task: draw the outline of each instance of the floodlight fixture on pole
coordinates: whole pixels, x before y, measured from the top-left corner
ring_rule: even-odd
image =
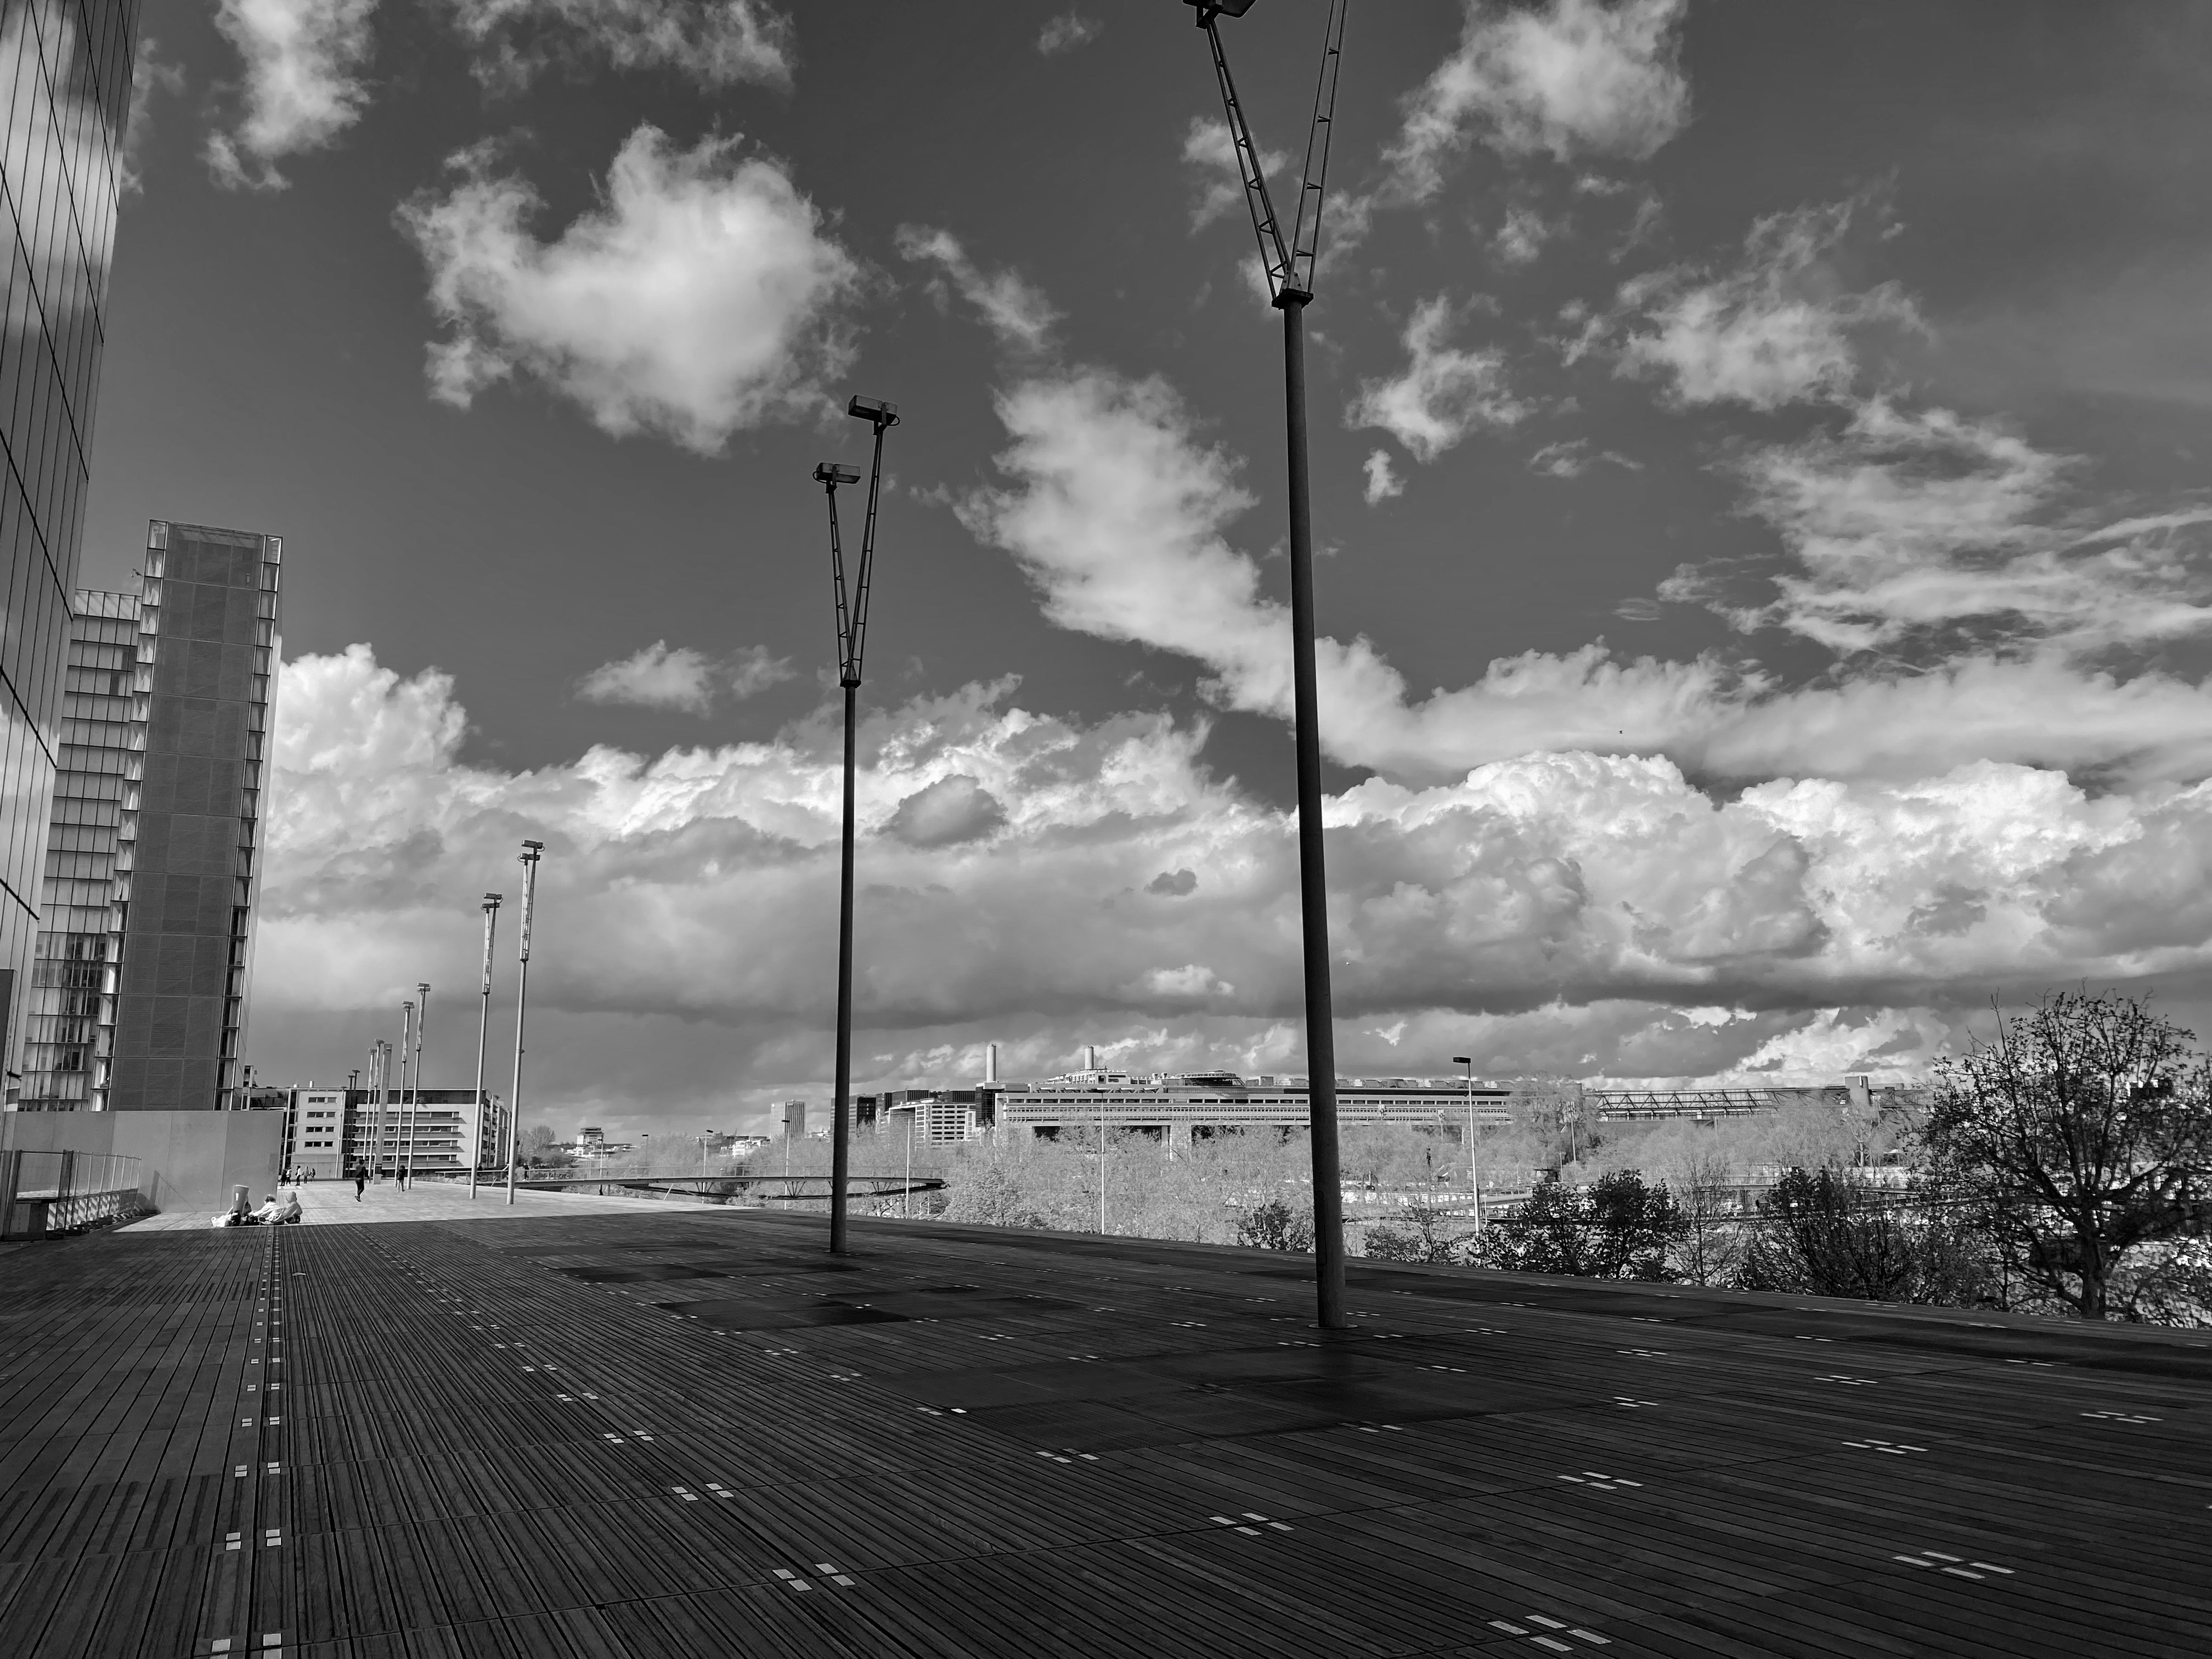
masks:
[[[1473,1197],[1476,1230],[1479,1235],[1483,1229],[1483,1214],[1475,1147],[1475,1126],[1472,1068],[1474,1062],[1473,1056],[1453,1056],[1454,1061],[1466,1067],[1466,1093],[1468,1123],[1467,1139],[1468,1152],[1470,1188]]]
[[[1206,36],[1273,306],[1283,313],[1287,440],[1287,483],[1295,735],[1310,1152],[1313,1168],[1317,1322],[1322,1328],[1346,1329],[1345,1260],[1325,875],[1303,315],[1312,297],[1347,0],[1331,0],[1297,214],[1286,242],[1218,34],[1218,19],[1243,15],[1252,0],[1187,0]]]
[[[836,498],[838,487],[860,481],[856,470],[830,461],[817,465],[812,477],[824,488],[829,515],[844,720],[842,823],[835,1091],[832,1104],[830,1251],[842,1255],[847,1250],[850,1144],[853,937],[854,896],[856,730],[857,690],[860,687],[879,500],[884,433],[900,419],[896,404],[855,395],[848,402],[848,415],[871,422],[874,437],[866,520],[855,578],[848,591]]]
[[[509,1100],[508,1157],[507,1173],[507,1203],[515,1203],[517,1165],[520,1158],[520,1135],[527,972],[531,952],[535,887],[538,864],[544,845],[544,842],[525,839],[519,860],[524,869],[524,890],[520,931],[518,994],[514,1073]]]
[[[484,1086],[489,1002],[492,986],[496,916],[502,902],[502,894],[487,892],[480,903],[483,922],[483,946],[481,980],[480,1030],[473,1110],[474,1130],[471,1139],[469,1191],[471,1201],[476,1196],[489,1109]]]

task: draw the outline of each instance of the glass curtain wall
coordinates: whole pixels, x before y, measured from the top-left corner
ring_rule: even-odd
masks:
[[[76,585],[103,330],[102,315],[117,213],[118,157],[128,108],[137,0],[0,0],[0,214],[6,241],[0,258],[0,1012],[10,1104],[19,1092],[21,1022],[15,1014],[40,927],[39,902],[60,738],[58,724],[71,593]]]
[[[23,1081],[21,1110],[73,1110],[94,1106],[101,1001],[116,944],[112,904],[123,799],[131,761],[138,598],[133,594],[81,591],[75,595],[64,697],[61,747],[42,893],[43,915],[30,988],[23,1004]]]

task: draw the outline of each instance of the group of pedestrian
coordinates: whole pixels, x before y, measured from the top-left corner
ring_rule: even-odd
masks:
[[[381,1181],[384,1177],[380,1171],[374,1174],[365,1167],[356,1166],[353,1171],[356,1203],[362,1200],[367,1186],[372,1179]],[[393,1171],[392,1176],[396,1190],[404,1192],[407,1189],[411,1172],[403,1166]]]
[[[275,1192],[266,1195],[264,1205],[258,1211],[248,1211],[242,1189],[231,1208],[213,1217],[211,1224],[216,1227],[228,1227],[257,1225],[295,1224],[301,1221],[302,1212],[297,1191],[287,1189],[281,1198]]]

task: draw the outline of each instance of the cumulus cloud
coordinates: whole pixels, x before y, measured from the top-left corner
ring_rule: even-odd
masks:
[[[1042,56],[1053,57],[1077,50],[1095,40],[1103,28],[1103,23],[1071,10],[1048,21],[1041,31],[1036,42],[1036,49]]]
[[[659,708],[705,715],[720,695],[742,699],[793,677],[792,665],[761,647],[746,647],[718,661],[691,647],[670,647],[665,641],[657,641],[629,656],[603,664],[580,678],[575,694],[586,702]]]
[[[1859,368],[1854,337],[1872,326],[1917,330],[1925,327],[1916,307],[1894,282],[1854,292],[1845,289],[1831,260],[1865,203],[1854,201],[1776,214],[1755,221],[1738,266],[1717,276],[1680,268],[1637,279],[1623,289],[1622,303],[1646,324],[1629,334],[1619,359],[1621,373],[1651,374],[1663,380],[1672,401],[1686,405],[1733,403],[1764,411],[1812,398],[1841,399],[1851,392]]]
[[[1005,825],[1006,815],[1001,803],[972,775],[959,774],[944,777],[902,799],[885,823],[884,832],[915,848],[928,848],[956,845],[984,838]]]
[[[281,190],[287,183],[275,165],[283,159],[325,147],[357,119],[369,96],[365,76],[373,48],[370,25],[377,0],[220,0],[216,26],[240,54],[244,70],[241,111],[231,126],[210,133],[204,153],[216,180],[227,187]]]
[[[1445,343],[1454,325],[1453,307],[1446,296],[1439,295],[1417,306],[1401,337],[1410,361],[1401,374],[1363,381],[1359,395],[1346,410],[1346,423],[1354,428],[1379,428],[1390,433],[1420,462],[1432,461],[1480,427],[1510,427],[1528,413],[1528,405],[1513,396],[1509,386],[1503,352],[1493,349],[1462,349]]]
[[[1401,131],[1385,157],[1390,170],[1389,193],[1410,202],[1427,201],[1442,189],[1450,165],[1478,139],[1506,155],[1547,154],[1562,162],[1597,155],[1646,160],[1689,119],[1689,90],[1677,59],[1684,0],[1555,0],[1534,8],[1508,6],[1493,0],[1468,0],[1465,27],[1456,48],[1407,99]]]
[[[495,154],[483,145],[452,157],[452,187],[418,194],[398,216],[428,267],[431,305],[452,332],[429,350],[429,380],[435,397],[464,409],[485,387],[520,372],[578,405],[611,435],[653,432],[701,453],[714,453],[733,432],[820,408],[822,384],[851,361],[844,310],[861,284],[860,267],[828,231],[824,216],[773,159],[743,153],[739,138],[708,138],[685,151],[645,124],[625,142],[611,167],[602,201],[544,243],[529,228],[542,203],[527,181],[497,169]]]
[[[794,58],[794,32],[791,19],[761,0],[445,0],[453,27],[477,53],[473,68],[479,79],[492,86],[519,89],[550,64],[602,61],[618,70],[661,69],[680,72],[703,88],[715,91],[745,82],[786,88],[791,84]]]
[[[896,245],[902,258],[934,268],[939,273],[940,295],[945,284],[976,311],[985,325],[1003,347],[1024,353],[1041,353],[1050,348],[1060,314],[1042,291],[1011,268],[987,274],[972,261],[959,241],[947,230],[902,224],[896,232]]]
[[[2060,653],[1967,648],[1919,670],[1889,661],[1836,683],[1786,687],[1770,674],[1709,653],[1688,661],[1618,658],[1601,642],[1566,653],[1529,652],[1492,662],[1471,684],[1418,698],[1370,641],[1322,639],[1316,646],[1323,744],[1335,758],[1409,781],[1436,781],[1489,762],[1547,750],[1666,755],[1694,775],[1747,779],[1804,775],[1905,780],[1984,758],[2143,779],[2200,777],[2212,768],[2212,700],[2203,686],[2160,672],[2123,676],[2071,661]],[[1047,619],[1079,631],[1176,653],[1205,666],[1206,692],[1224,707],[1284,717],[1291,708],[1287,606],[1264,593],[1259,565],[1228,540],[1228,528],[1253,505],[1235,459],[1201,438],[1190,415],[1167,382],[1084,369],[1020,381],[997,399],[1011,443],[996,459],[1006,482],[970,494],[957,508],[975,534],[1012,552],[1038,590]],[[1696,598],[1696,592],[1670,583],[1664,598]]]
[[[1371,452],[1363,465],[1364,478],[1364,498],[1368,505],[1374,506],[1384,500],[1402,495],[1405,489],[1404,480],[1396,473],[1392,458],[1386,449],[1377,448]]]
[[[1369,781],[1328,803],[1337,992],[1347,1066],[1441,1070],[1450,1052],[1478,1052],[1486,1069],[1640,1074],[1856,1069],[1873,1053],[1910,1064],[1991,985],[2138,981],[2212,967],[2212,785],[2093,795],[2052,772],[1984,762],[1904,782],[1804,778],[1709,793],[1663,758],[1586,754],[1530,755],[1430,787]],[[441,674],[401,679],[359,647],[287,665],[257,990],[272,1063],[312,1076],[421,977],[460,984],[472,975],[475,896],[501,883],[521,836],[546,840],[532,1002],[542,1009],[549,1106],[657,1096],[672,1106],[743,1113],[826,1075],[836,927],[841,752],[829,708],[766,741],[641,756],[606,748],[521,774],[464,763],[465,714]],[[1140,1063],[1297,1070],[1297,865],[1291,823],[1202,764],[1203,731],[1142,715],[1085,726],[1022,711],[1002,683],[871,715],[860,739],[861,1073],[872,1083],[959,1074],[987,1037],[1007,1042],[1009,1069],[1057,1070],[1085,1040]]]

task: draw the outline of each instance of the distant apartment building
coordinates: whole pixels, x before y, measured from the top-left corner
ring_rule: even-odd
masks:
[[[11,256],[0,264],[0,547],[4,626],[0,626],[0,1056],[8,1105],[16,1103],[26,1024],[19,1016],[42,930],[40,888],[61,738],[70,597],[76,583],[104,328],[104,307],[118,208],[118,161],[130,100],[138,0],[9,0],[0,34],[0,83],[7,87],[7,141],[0,149],[0,233]]]
[[[503,1166],[506,1114],[496,1096],[481,1098],[471,1089],[371,1090],[309,1087],[292,1090],[284,1134],[284,1168],[320,1179],[343,1179],[358,1170],[386,1175],[403,1166],[428,1175],[465,1170],[473,1154],[481,1170]]]
[[[279,537],[155,521],[137,594],[78,592],[72,611],[60,771],[53,800],[43,897],[45,910],[27,1023],[21,1106],[27,1109],[209,1110],[239,1105],[274,685],[279,654]]]

